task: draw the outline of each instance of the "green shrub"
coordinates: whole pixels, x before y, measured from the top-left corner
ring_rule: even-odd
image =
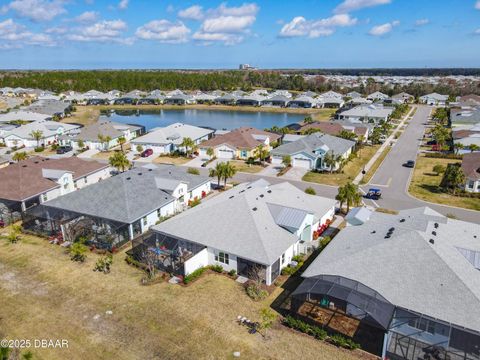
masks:
[[[235,276],[236,274],[236,270],[233,269],[231,270],[227,273],[231,276]]]
[[[201,276],[205,271],[208,268],[202,267],[200,268],[199,268],[188,275],[185,276],[183,281],[184,281],[185,284],[187,284],[195,280]]]
[[[304,260],[304,256],[303,254],[299,254],[297,255],[296,255],[292,257],[292,261],[295,261],[299,263],[299,262],[303,262]]]
[[[35,146],[34,151],[38,153],[39,152],[43,152],[44,151],[44,147],[36,147]]]
[[[223,267],[220,265],[211,265],[209,268],[214,271],[218,273],[222,273],[223,271]]]
[[[70,257],[72,261],[84,262],[86,258],[86,254],[88,250],[87,246],[77,242],[77,243],[72,244],[69,249]]]
[[[200,175],[200,171],[198,169],[194,168],[191,168],[191,167],[187,169],[187,171],[189,174],[196,175]]]
[[[305,189],[305,193],[308,194],[312,195],[316,195],[316,193],[315,189],[311,188],[313,187],[309,187]]]
[[[193,207],[194,207],[200,204],[201,202],[201,200],[199,199],[192,199],[194,200],[189,200],[188,202],[188,206]]]
[[[102,272],[106,274],[110,272],[110,269],[113,262],[113,256],[110,254],[108,254],[108,255],[97,260],[96,265],[95,263],[94,271],[97,271]]]
[[[269,295],[267,291],[262,289],[261,288],[261,287],[256,284],[252,283],[253,284],[249,284],[246,288],[246,291],[248,296],[255,301],[259,301],[265,299]]]
[[[297,258],[297,260],[296,260],[292,258],[292,260],[297,261],[297,265],[295,267],[289,266],[286,267],[282,269],[281,274],[284,275],[292,275],[294,274],[303,266],[304,262],[303,263],[303,258]]]
[[[320,241],[320,245],[321,249],[325,248],[329,243],[331,240],[332,239],[328,236],[323,237]]]

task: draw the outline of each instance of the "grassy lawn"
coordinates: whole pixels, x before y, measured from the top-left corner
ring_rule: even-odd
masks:
[[[372,166],[364,176],[360,183],[363,184],[367,184],[371,179],[383,161],[390,151],[391,150],[391,146],[386,146],[385,148],[380,155],[375,161]]]
[[[246,161],[238,160],[231,160],[230,163],[234,165],[237,171],[237,172],[252,173],[257,173],[264,169],[261,165],[253,164],[255,165],[250,165],[245,162]]]
[[[304,181],[336,186],[342,186],[349,182],[353,181],[370,159],[376,152],[381,145],[376,145],[374,146],[365,146],[357,152],[357,157],[348,162],[344,167],[342,173],[333,173],[331,174],[327,172],[323,173],[307,172],[302,179]]]
[[[80,124],[85,126],[94,123],[98,120],[100,113],[99,107],[87,106],[76,106],[76,111],[69,117],[63,118],[60,122],[69,123],[75,123]]]
[[[92,156],[93,159],[98,159],[107,160],[117,151],[111,150],[109,151],[102,151],[97,153]]]
[[[409,190],[410,194],[422,200],[431,202],[441,204],[476,210],[480,210],[480,202],[478,199],[470,198],[465,198],[454,196],[440,192],[438,187],[442,179],[442,175],[437,176],[432,170],[433,166],[439,164],[446,167],[449,163],[459,163],[461,160],[429,158],[420,155],[417,159],[411,183],[410,182]]]
[[[46,240],[24,235],[18,244],[11,244],[0,238],[0,336],[10,339],[67,339],[69,343],[68,349],[31,349],[35,359],[199,359],[233,359],[232,352],[240,350],[242,359],[354,359],[363,354],[345,351],[290,330],[276,323],[269,333],[269,339],[265,340],[259,335],[248,334],[247,329],[236,323],[237,315],[243,315],[255,320],[259,319],[259,310],[268,306],[282,291],[278,287],[271,296],[259,304],[249,299],[241,285],[226,277],[218,275],[207,275],[187,287],[169,284],[164,282],[146,286],[140,284],[143,273],[125,264],[123,251],[115,255],[111,273],[107,275],[91,271],[98,256],[89,253],[85,264],[72,263],[62,247],[48,244]]]
[[[170,164],[177,165],[181,165],[186,163],[192,160],[191,158],[183,157],[180,156],[176,157],[166,155],[162,155],[153,160],[153,163],[167,164],[172,165]]]

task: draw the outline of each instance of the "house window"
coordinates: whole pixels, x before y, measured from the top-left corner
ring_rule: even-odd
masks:
[[[161,209],[157,209],[157,217],[160,218],[161,218]]]
[[[146,226],[147,224],[147,217],[145,217],[147,216],[143,217],[142,222],[143,220],[143,225]]]
[[[241,153],[241,157],[243,158],[247,157],[247,151],[246,150],[242,150]]]
[[[84,178],[84,183],[87,184],[87,177]]]
[[[229,264],[229,255],[228,253],[220,252],[217,254],[215,254],[215,261],[220,262],[225,264]]]
[[[282,254],[281,261],[282,264],[286,263],[285,262],[285,254],[286,253]]]
[[[47,194],[43,194],[42,197],[42,201],[45,202],[48,200]]]

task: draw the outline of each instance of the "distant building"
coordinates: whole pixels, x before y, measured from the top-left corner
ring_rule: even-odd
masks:
[[[239,70],[257,70],[257,68],[253,66],[252,66],[249,64],[240,64],[239,66]]]

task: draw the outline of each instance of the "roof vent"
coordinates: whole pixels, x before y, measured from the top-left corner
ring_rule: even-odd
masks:
[[[138,174],[139,176],[143,174],[141,173],[140,171]]]
[[[228,198],[230,199],[234,198],[234,195],[233,195]]]
[[[248,185],[247,189],[251,189],[253,187],[249,186]]]
[[[35,164],[38,164],[40,162],[38,161],[34,161]]]
[[[434,227],[437,229],[439,226],[439,224],[438,223],[434,223]]]
[[[370,233],[375,234],[376,232],[376,230],[374,230]]]
[[[255,207],[251,210],[256,211],[257,211],[257,207]]]
[[[403,219],[400,219],[400,223],[401,223],[405,222],[405,218],[401,218]]]
[[[267,190],[267,193],[272,193],[272,190]]]
[[[390,234],[387,234],[387,236],[386,234],[384,238],[387,239],[391,237]]]
[[[435,243],[434,239],[431,239],[428,241],[432,244],[434,244]]]
[[[152,170],[153,169],[149,169],[147,170],[151,172]]]
[[[26,168],[28,166],[26,165],[22,165],[23,168]]]
[[[259,195],[261,199],[262,198],[264,197],[264,194],[261,194]]]
[[[126,180],[131,180],[131,177],[127,177]]]
[[[436,231],[432,231],[432,235],[436,236],[437,235]]]

